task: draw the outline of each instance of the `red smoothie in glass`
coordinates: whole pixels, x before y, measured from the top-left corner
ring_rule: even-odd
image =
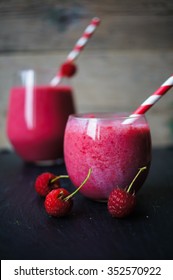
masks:
[[[74,115],[69,117],[65,132],[64,147],[65,164],[66,164],[67,171],[74,185],[78,187],[87,175],[89,168],[92,168],[92,172],[91,176],[85,185],[82,187],[81,192],[88,197],[97,200],[107,200],[111,190],[117,186],[124,188],[128,186],[137,173],[140,167],[147,166],[147,171],[142,173],[135,182],[134,187],[136,190],[140,188],[144,182],[148,173],[151,159],[151,143],[150,130],[144,115],[132,124],[122,124],[124,118],[116,115],[110,115],[96,114],[94,115]]]
[[[61,85],[54,87],[48,86],[35,86],[26,94],[26,87],[14,87],[11,89],[7,119],[7,134],[12,145],[19,156],[26,161],[33,162],[55,160],[63,157],[63,139],[65,126],[69,115],[75,112],[72,93],[72,87]]]

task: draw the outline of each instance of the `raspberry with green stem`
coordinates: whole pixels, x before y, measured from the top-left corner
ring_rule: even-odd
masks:
[[[85,179],[81,184],[74,192],[70,193],[65,189],[64,188],[60,188],[53,190],[46,196],[45,202],[44,206],[45,205],[46,212],[50,215],[56,217],[61,217],[67,215],[71,210],[73,205],[73,201],[72,199],[75,194],[81,189],[88,180],[91,174],[92,170],[91,167]]]
[[[56,189],[60,187],[60,184],[59,179],[64,178],[69,178],[69,176],[67,175],[61,175],[57,176],[52,173],[48,172],[44,172],[38,176],[37,177],[35,181],[35,189],[38,194],[43,197],[45,197],[51,190]]]
[[[107,208],[108,206],[108,211],[111,215],[113,217],[120,218],[128,216],[133,210],[135,206],[136,202],[136,198],[134,190],[132,193],[132,187],[137,178],[140,174],[142,172],[148,168],[145,166],[143,167],[141,167],[132,181],[129,186],[125,189],[118,187],[113,190],[109,196],[108,201]]]

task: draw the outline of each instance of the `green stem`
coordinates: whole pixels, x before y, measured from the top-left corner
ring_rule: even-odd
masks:
[[[127,190],[127,192],[130,192],[130,190],[135,181],[141,172],[147,169],[147,167],[145,166],[143,167],[141,167],[136,175],[130,184]]]
[[[74,192],[70,194],[66,197],[63,199],[66,201],[69,199],[79,191],[87,181],[89,178],[91,174],[92,170],[91,168],[90,168],[87,176],[83,182],[81,184]]]
[[[56,176],[53,180],[52,178],[51,183],[53,183],[59,179],[64,178],[69,178],[69,176],[67,175],[58,175],[60,176]]]

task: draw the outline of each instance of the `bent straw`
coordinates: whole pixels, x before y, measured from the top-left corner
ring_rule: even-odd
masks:
[[[172,75],[149,97],[132,113],[129,117],[122,122],[124,124],[131,124],[142,115],[148,111],[171,87],[172,89],[173,83],[173,75]]]
[[[88,42],[89,38],[93,35],[97,27],[100,23],[100,19],[96,17],[94,17],[91,21],[90,23],[84,31],[82,35],[78,41],[76,43],[74,47],[70,53],[69,53],[65,62],[74,62],[77,58]],[[58,85],[63,77],[61,73],[61,71],[59,71],[57,75],[51,80],[50,84],[53,86],[54,86]]]

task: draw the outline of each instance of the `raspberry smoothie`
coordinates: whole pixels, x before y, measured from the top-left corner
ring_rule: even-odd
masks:
[[[147,166],[147,171],[142,173],[140,177],[136,181],[134,185],[136,191],[141,187],[145,180],[149,169],[151,157],[151,144],[150,129],[144,116],[142,116],[132,124],[124,125],[122,116],[105,114],[96,114],[94,115],[74,115],[70,116],[65,130],[64,151],[65,160],[67,171],[73,183],[76,187],[79,186],[88,173],[89,168],[93,169],[91,176],[86,184],[81,190],[84,195],[95,200],[107,200],[108,196],[113,188],[117,186],[124,188],[128,186],[133,179],[140,167]]]
[[[49,161],[64,157],[63,156],[63,139],[65,126],[69,115],[75,112],[72,94],[72,87],[60,85],[56,87],[44,86],[35,86],[27,93],[25,87],[14,87],[11,89],[7,119],[7,134],[12,145],[19,156],[26,161],[36,162],[37,161]]]

